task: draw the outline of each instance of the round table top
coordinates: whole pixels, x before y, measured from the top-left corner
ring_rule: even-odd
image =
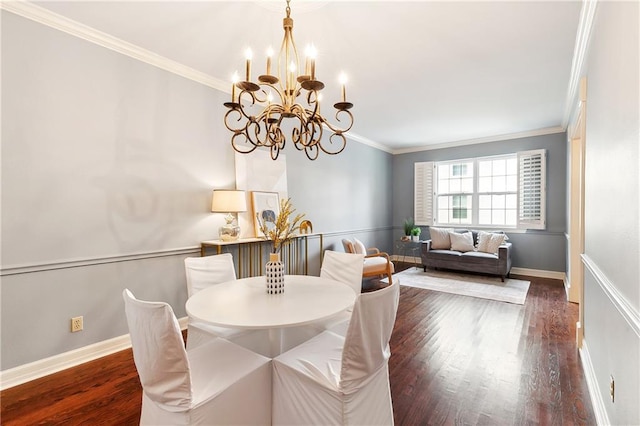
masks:
[[[285,291],[281,294],[267,294],[265,277],[261,276],[241,279],[214,285],[191,296],[186,303],[186,310],[189,317],[213,325],[231,328],[252,329],[282,328],[308,324],[331,317],[354,305],[356,294],[348,285],[334,280],[314,276],[294,275],[285,275]]]

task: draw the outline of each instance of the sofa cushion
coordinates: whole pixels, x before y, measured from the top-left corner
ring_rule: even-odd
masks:
[[[374,272],[378,272],[382,275],[386,273],[387,263],[387,259],[384,257],[379,257],[375,256],[373,257],[369,257],[364,259],[363,273],[366,274],[373,274]],[[392,274],[394,271],[394,264],[392,262],[388,265],[390,266]]]
[[[492,233],[481,231],[479,231],[478,236],[478,252],[490,253],[494,254],[498,252],[498,247],[503,244],[506,239],[506,235],[502,233]]]
[[[442,249],[447,250],[451,248],[450,232],[454,230],[451,228],[440,228],[430,227],[429,229],[431,241],[431,249]]]
[[[429,258],[437,260],[453,261],[458,259],[462,254],[461,252],[449,250],[429,250],[428,254]]]
[[[461,233],[455,233],[450,233],[451,247],[452,250],[463,252],[474,251],[475,249],[473,242],[473,237],[471,232]]]
[[[498,259],[498,255],[489,253],[474,251],[475,252],[470,252],[462,253],[461,256],[465,259],[469,259],[473,260],[486,262],[488,258],[489,259],[493,259],[497,261]]]
[[[485,267],[494,268],[498,267],[499,260],[498,256],[492,254],[473,251],[475,252],[468,252],[464,253],[458,258],[458,262],[465,267],[466,270],[475,270],[481,272]]]

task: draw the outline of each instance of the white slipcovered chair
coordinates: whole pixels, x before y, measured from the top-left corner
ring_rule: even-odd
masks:
[[[320,273],[320,277],[331,279],[342,282],[351,287],[356,294],[360,294],[362,286],[362,278],[364,255],[360,254],[347,253],[325,250]]]
[[[326,250],[325,251],[320,273],[320,276],[342,282],[351,287],[356,294],[360,294],[362,289],[362,279],[364,255],[352,253],[344,253]],[[351,308],[337,316],[325,321],[322,325],[324,329],[328,329],[345,337],[353,307]]]
[[[237,279],[232,255],[228,253],[202,257],[189,257],[184,259],[188,297],[210,286]],[[269,354],[269,345],[268,332],[263,330],[245,330],[220,327],[194,320],[190,318],[188,324],[187,349],[192,349],[213,338],[221,337],[261,354],[265,355]]]
[[[273,425],[392,425],[394,421],[389,382],[388,361],[390,354],[389,343],[395,320],[399,298],[399,284],[393,284],[380,290],[361,294],[356,301],[346,336],[342,337],[330,331],[326,331],[273,359]]]
[[[360,294],[362,281],[362,266],[364,256],[327,250],[324,254],[320,273],[320,277],[330,279],[341,282],[352,288],[356,294]],[[334,317],[308,325],[284,329],[282,332],[283,350],[288,350],[304,342],[326,330],[331,328],[335,332],[345,334],[348,323],[351,316],[352,308]]]
[[[127,320],[131,338],[134,360],[143,389],[140,425],[188,425],[269,424],[271,420],[271,363],[269,359],[221,338],[212,339],[191,350],[186,351],[178,322],[170,306],[162,302],[149,302],[137,300],[129,290],[125,288],[123,295]]]
[[[379,277],[386,276],[388,279],[389,283],[392,283],[392,275],[394,272],[394,264],[390,259],[388,254],[374,247],[370,248],[365,248],[364,244],[354,237],[353,241],[347,239],[343,239],[342,242],[345,252],[348,253],[364,254],[363,278]]]

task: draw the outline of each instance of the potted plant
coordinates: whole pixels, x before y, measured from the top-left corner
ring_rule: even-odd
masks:
[[[256,214],[260,230],[264,236],[262,237],[272,242],[271,253],[279,254],[281,247],[287,242],[296,236],[300,228],[300,223],[306,214],[298,214],[292,217],[296,210],[292,206],[290,198],[281,201],[279,214],[277,215],[274,227],[269,227],[266,220]]]
[[[404,222],[404,232],[405,234],[402,240],[405,241],[410,239],[412,229],[415,227],[415,223],[413,218],[407,218]]]
[[[296,236],[300,228],[300,221],[304,218],[305,214],[298,214],[293,217],[295,210],[291,204],[291,199],[281,200],[280,211],[275,220],[275,226],[271,227],[267,227],[267,222],[258,215],[256,216],[259,224],[260,230],[263,234],[265,239],[271,241],[271,248],[270,259],[265,266],[265,272],[267,291],[268,294],[280,294],[284,292],[284,265],[280,258],[280,251],[283,245]]]
[[[418,227],[413,227],[410,232],[411,234],[411,240],[415,242],[419,241],[419,238],[421,233],[421,229]]]

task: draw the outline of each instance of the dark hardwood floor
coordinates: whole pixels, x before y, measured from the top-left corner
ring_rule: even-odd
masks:
[[[575,323],[577,319],[577,306],[566,302],[562,283],[558,280],[522,277],[532,281],[525,305],[516,305],[402,286],[398,315],[391,343],[392,355],[389,363],[395,422],[400,425],[595,425],[595,420],[578,352],[575,346]],[[0,392],[0,420],[3,425],[63,424],[68,425],[136,425],[140,412],[141,390],[130,349],[121,352]]]

